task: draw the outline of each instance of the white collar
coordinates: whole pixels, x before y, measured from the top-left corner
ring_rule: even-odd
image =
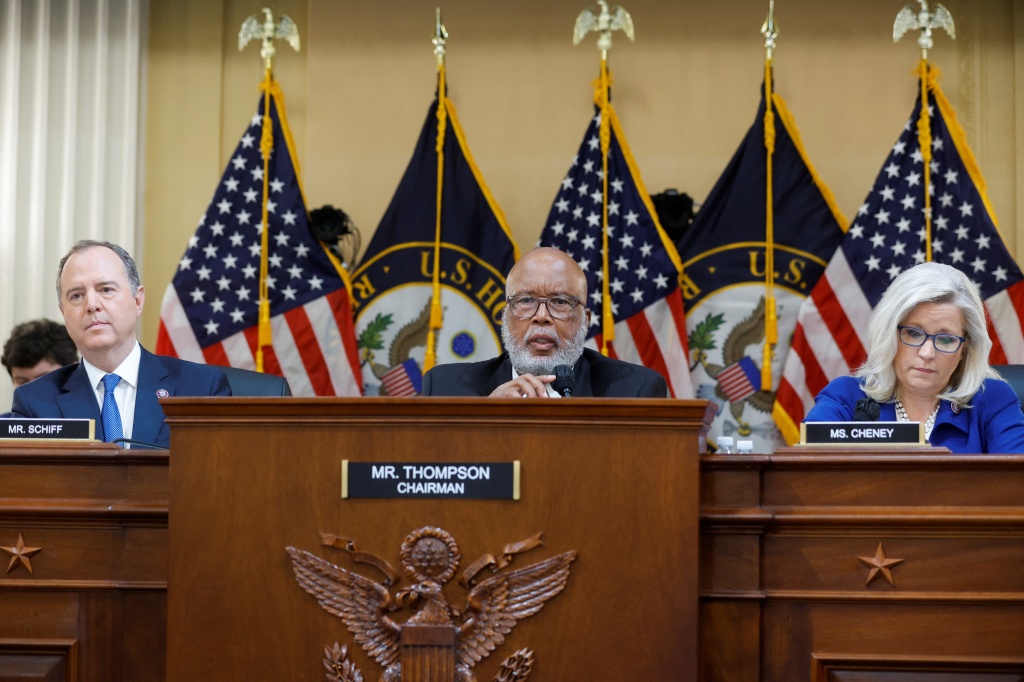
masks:
[[[116,374],[124,381],[134,388],[138,388],[138,379],[141,357],[141,347],[137,340],[127,356],[112,373]],[[104,376],[108,374],[91,363],[83,357],[82,363],[86,370],[91,387],[97,388]]]

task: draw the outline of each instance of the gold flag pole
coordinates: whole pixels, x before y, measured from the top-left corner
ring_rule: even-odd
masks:
[[[599,79],[596,83],[595,102],[600,107],[600,139],[602,158],[602,317],[602,354],[608,356],[608,344],[614,340],[614,321],[610,287],[608,216],[608,156],[610,144],[610,86],[611,78],[607,65],[608,52],[612,46],[612,30],[622,30],[630,41],[635,41],[632,19],[628,12],[618,5],[610,12],[606,0],[598,0],[597,14],[591,6],[583,10],[577,17],[574,28],[573,43],[577,46],[586,34],[592,31],[599,33],[597,46],[601,54]]]
[[[925,256],[927,263],[932,261],[931,177],[932,144],[928,98],[932,75],[928,62],[928,50],[933,48],[932,29],[941,28],[947,31],[951,38],[955,39],[955,27],[951,14],[943,5],[935,3],[930,9],[927,0],[918,0],[921,10],[916,12],[911,5],[905,6],[898,14],[893,26],[893,40],[897,43],[905,33],[911,30],[921,30],[918,40],[921,56],[918,70],[922,105],[917,125],[919,146],[922,157],[925,229]]]
[[[437,159],[436,203],[435,231],[432,276],[432,292],[429,325],[423,371],[431,369],[436,363],[436,334],[443,326],[443,309],[441,305],[440,268],[440,256],[443,198],[444,158],[444,150],[448,113],[447,108],[445,64],[447,32],[442,22],[439,6],[436,10],[435,36],[432,40],[438,73],[438,92],[436,149]]]
[[[259,298],[258,337],[255,358],[257,372],[264,372],[264,359],[263,348],[272,345],[269,292],[267,281],[268,273],[269,239],[268,205],[269,171],[270,158],[273,147],[273,128],[270,113],[271,92],[273,83],[272,67],[276,49],[273,42],[275,38],[284,39],[297,51],[301,48],[297,25],[286,15],[282,15],[280,21],[275,24],[273,14],[269,8],[263,8],[264,20],[260,22],[258,14],[249,16],[243,23],[239,32],[239,51],[254,39],[261,39],[260,55],[264,62],[264,79],[260,87],[264,97],[264,107],[260,148],[263,161],[263,181],[261,223],[261,260],[259,282]]]
[[[774,253],[773,165],[773,157],[775,149],[775,123],[773,107],[772,57],[776,44],[778,30],[774,20],[774,0],[770,0],[768,16],[762,26],[761,31],[765,38],[764,86],[765,90],[764,141],[766,152],[766,205],[765,274],[766,299],[765,318],[765,341],[763,349],[761,376],[761,389],[767,391],[772,390],[773,383],[772,372],[772,362],[774,351],[778,341],[778,322],[775,292]]]

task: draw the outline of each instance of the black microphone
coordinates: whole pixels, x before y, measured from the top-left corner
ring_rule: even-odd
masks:
[[[124,438],[119,438],[112,442],[119,444],[130,444],[134,446],[138,446],[142,449],[167,450],[170,448],[147,442]]]
[[[568,398],[572,396],[574,385],[574,377],[572,367],[565,365],[559,365],[554,367],[554,374],[557,376],[552,385],[553,389],[563,397]]]
[[[853,421],[874,421],[878,420],[880,412],[880,407],[878,402],[871,398],[863,398],[856,402]]]

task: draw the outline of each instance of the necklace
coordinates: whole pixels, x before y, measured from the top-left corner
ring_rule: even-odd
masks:
[[[925,441],[930,440],[930,435],[933,429],[937,416],[941,402],[940,400],[935,406],[925,423]],[[897,400],[895,404],[896,413],[899,421],[906,422],[912,421],[909,418],[901,400]]]

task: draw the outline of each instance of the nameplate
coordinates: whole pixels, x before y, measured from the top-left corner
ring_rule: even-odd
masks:
[[[8,419],[0,419],[0,439],[64,440],[95,440],[95,421],[90,419],[49,419],[27,418],[12,418]]]
[[[919,422],[891,422],[870,421],[866,422],[801,422],[801,444],[834,445],[863,445],[886,444],[924,445],[924,425]]]
[[[452,462],[430,463],[392,462],[358,462],[342,460],[342,498],[432,499],[499,499],[518,500],[520,492],[520,462]]]

